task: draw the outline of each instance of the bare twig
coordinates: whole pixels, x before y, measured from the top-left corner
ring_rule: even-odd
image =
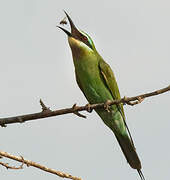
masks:
[[[10,154],[6,152],[0,151],[0,155],[7,158],[23,163],[20,167],[16,168],[18,167],[14,167],[10,166],[6,163],[4,163],[0,162],[0,165],[5,166],[8,170],[8,168],[13,169],[22,169],[23,165],[24,164],[25,164],[29,167],[30,166],[37,168],[50,173],[54,174],[63,178],[66,178],[74,180],[82,180],[81,178],[73,176],[69,174],[58,171],[55,170],[39,164],[35,162],[28,160],[27,160],[22,157],[15,156]]]
[[[57,110],[51,111],[53,110],[48,110],[48,109],[41,100],[41,105],[43,109],[47,109],[41,112],[30,114],[12,117],[4,118],[0,118],[0,126],[4,127],[7,125],[5,124],[17,123],[21,123],[23,122],[32,120],[45,118],[55,116],[71,113],[73,113],[81,117],[86,117],[78,112],[82,111],[86,111],[91,112],[88,110],[91,110],[99,108],[104,108],[106,105],[105,101],[104,103],[94,104],[82,106],[73,105],[73,106],[74,107]],[[116,100],[107,102],[107,104],[108,106],[116,104],[121,104],[119,103],[125,104],[132,105],[132,106],[140,103],[146,98],[164,93],[168,91],[170,91],[170,84],[168,87],[158,90],[148,93],[132,97],[125,97],[119,100]]]
[[[15,169],[16,170],[23,169],[23,162],[19,167],[13,166],[11,166],[7,163],[0,162],[0,166],[1,165],[7,168],[8,169]]]

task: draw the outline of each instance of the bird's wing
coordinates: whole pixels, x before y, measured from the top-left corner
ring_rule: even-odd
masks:
[[[75,72],[76,77],[76,81],[79,87],[86,98],[87,100],[87,97],[83,90],[82,86],[78,77],[77,73]]]
[[[105,61],[101,60],[99,62],[99,68],[103,79],[105,84],[111,93],[114,100],[118,100],[121,99],[121,98],[118,86],[113,72],[109,65],[105,62]],[[119,112],[120,110],[124,120],[125,118],[125,116],[123,106],[124,105],[120,104],[118,106]]]
[[[99,67],[101,74],[102,77],[105,84],[111,93],[114,100],[118,100],[121,99],[121,98],[118,86],[113,72],[109,65],[103,60],[101,59],[99,62]],[[133,141],[130,131],[128,127],[125,119],[125,115],[123,107],[123,104],[118,104],[117,106],[119,111],[121,114],[125,125],[129,135],[132,145],[135,147]]]

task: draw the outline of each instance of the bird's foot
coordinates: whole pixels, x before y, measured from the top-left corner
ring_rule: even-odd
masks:
[[[111,100],[107,100],[104,104],[104,109],[108,112],[110,112],[110,106]]]
[[[85,105],[87,112],[91,113],[93,110],[91,107],[91,105],[89,103]]]
[[[141,96],[137,97],[137,100],[131,101],[126,97],[124,95],[124,104],[127,104],[133,106],[140,103],[145,99],[143,98],[139,97]]]
[[[138,104],[142,102],[142,101],[145,99],[140,97],[140,96],[136,99],[138,99]]]

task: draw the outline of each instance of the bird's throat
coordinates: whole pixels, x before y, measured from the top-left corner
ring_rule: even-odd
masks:
[[[69,37],[68,40],[72,53],[73,59],[76,60],[80,60],[87,55],[92,51],[87,45],[80,41],[72,37]]]

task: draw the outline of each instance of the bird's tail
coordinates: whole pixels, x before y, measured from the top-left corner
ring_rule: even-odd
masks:
[[[141,163],[134,146],[129,137],[127,136],[129,135],[125,136],[120,134],[118,135],[115,134],[116,137],[123,153],[124,154],[127,161],[130,165],[132,168],[137,170],[139,175],[141,178],[141,180],[145,180],[144,176],[141,170]]]

